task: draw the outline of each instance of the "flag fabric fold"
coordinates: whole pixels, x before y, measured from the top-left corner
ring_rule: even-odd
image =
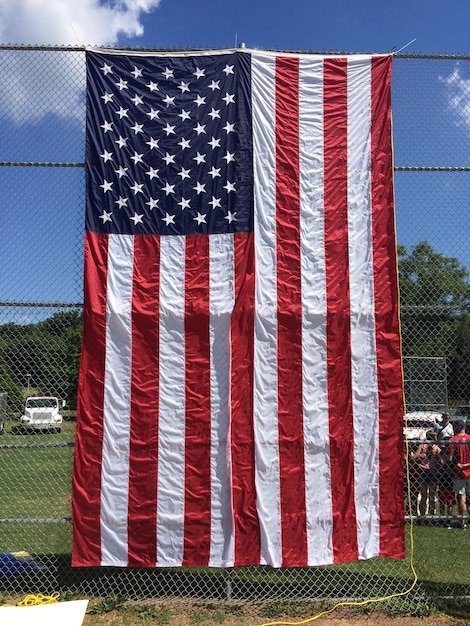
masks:
[[[241,50],[165,53],[88,50],[87,54],[87,97],[85,279],[84,330],[79,382],[72,494],[73,565],[140,567],[191,566],[229,567],[258,564],[286,567],[339,563],[380,556],[404,559],[403,464],[402,426],[403,405],[394,214],[391,118],[391,56],[356,55],[340,57]]]

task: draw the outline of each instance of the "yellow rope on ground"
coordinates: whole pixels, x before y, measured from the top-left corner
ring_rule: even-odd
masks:
[[[409,447],[407,438],[405,438],[405,453],[406,457],[405,461],[406,471],[408,510],[410,518],[410,567],[413,574],[413,581],[410,587],[405,591],[378,598],[374,598],[356,602],[354,601],[343,601],[336,604],[331,608],[320,613],[312,617],[299,621],[294,622],[288,621],[277,621],[260,624],[260,626],[298,626],[312,622],[322,617],[331,613],[339,607],[352,606],[360,607],[369,604],[382,602],[390,599],[404,596],[410,593],[417,583],[417,574],[414,565],[414,547],[413,524],[413,514],[411,498],[411,488],[409,474]]]
[[[414,547],[413,524],[413,514],[411,498],[411,490],[409,472],[409,446],[407,437],[405,437],[405,453],[406,457],[405,461],[407,489],[408,509],[410,520],[410,566],[413,576],[413,581],[410,587],[405,591],[379,598],[375,598],[357,602],[347,601],[337,603],[330,609],[324,611],[310,618],[295,622],[279,621],[261,624],[260,626],[297,626],[314,621],[332,612],[336,609],[343,606],[363,606],[367,604],[376,603],[398,597],[402,597],[409,594],[413,589],[417,582],[417,574],[414,565]],[[394,145],[392,141],[392,163],[394,155]],[[395,268],[398,280],[398,262]],[[405,403],[404,412],[406,417],[406,405]],[[403,368],[402,370],[402,379],[403,377]]]
[[[32,606],[48,604],[57,603],[59,598],[60,594],[59,592],[54,592],[50,595],[38,594],[30,594],[26,596],[23,600],[18,601],[15,605],[6,604],[2,605],[5,607],[10,606]]]

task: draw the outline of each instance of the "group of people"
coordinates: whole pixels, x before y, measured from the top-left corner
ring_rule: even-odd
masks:
[[[413,516],[418,516],[418,523],[423,522],[425,516],[434,516],[436,512],[436,498],[439,503],[439,514],[442,524],[451,529],[451,517],[456,504],[459,518],[458,528],[466,529],[465,519],[470,515],[470,435],[466,433],[466,422],[459,420],[451,423],[449,413],[444,412],[440,423],[436,424],[435,429],[427,432],[426,441],[410,447],[409,456],[411,506]]]

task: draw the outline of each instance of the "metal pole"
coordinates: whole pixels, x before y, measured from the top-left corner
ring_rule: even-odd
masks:
[[[225,568],[224,570],[225,588],[225,592],[226,600],[231,600],[232,596],[232,568]]]

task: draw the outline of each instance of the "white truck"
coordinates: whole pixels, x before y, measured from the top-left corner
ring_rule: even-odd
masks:
[[[63,418],[60,414],[59,401],[58,397],[44,396],[31,396],[26,399],[23,413],[20,418],[20,422],[22,430],[34,430],[38,431],[45,430],[53,431],[59,433],[61,432]],[[63,407],[65,403],[62,401],[61,406]]]

